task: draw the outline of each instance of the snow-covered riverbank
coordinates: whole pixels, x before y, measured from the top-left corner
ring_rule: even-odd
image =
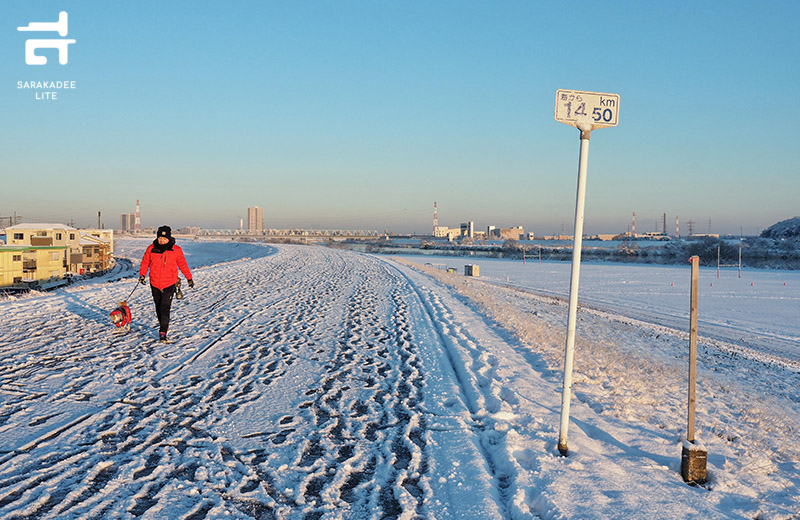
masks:
[[[197,242],[184,245],[198,285],[173,306],[175,345],[157,344],[149,293],[139,290],[131,299],[135,325],[129,336],[111,338],[108,311],[132,289],[132,279],[106,283],[99,279],[51,293],[0,302],[0,517],[17,518],[684,518],[792,518],[800,513],[799,397],[797,367],[740,357],[720,339],[701,343],[703,365],[698,408],[698,434],[709,450],[709,483],[704,487],[686,486],[679,475],[681,437],[685,428],[683,338],[676,330],[607,310],[582,312],[570,441],[571,457],[561,458],[555,448],[560,408],[560,359],[566,310],[559,300],[379,257],[318,247],[276,246],[264,250],[267,256],[237,251],[233,245]],[[119,245],[135,260],[146,243]]]

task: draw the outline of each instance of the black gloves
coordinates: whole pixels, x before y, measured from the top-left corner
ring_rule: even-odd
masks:
[[[144,285],[146,282],[146,278],[144,275],[140,275],[139,278],[139,283],[140,283]],[[190,288],[194,288],[194,283],[192,279],[189,279],[188,281],[188,285]]]

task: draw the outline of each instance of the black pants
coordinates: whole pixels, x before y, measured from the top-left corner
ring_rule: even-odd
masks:
[[[176,286],[174,285],[161,289],[156,288],[151,285],[152,293],[156,309],[156,313],[159,324],[159,332],[167,333],[169,325],[171,304],[176,291]]]

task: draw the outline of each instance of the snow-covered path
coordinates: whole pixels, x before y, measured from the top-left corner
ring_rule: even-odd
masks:
[[[798,493],[797,461],[775,460],[768,471],[775,485],[759,474],[746,482],[732,482],[738,462],[722,458],[719,438],[709,447],[715,493],[683,484],[678,473],[681,428],[667,425],[680,397],[633,395],[602,366],[591,365],[577,377],[571,443],[576,455],[564,459],[555,450],[560,402],[560,377],[545,353],[554,336],[547,327],[563,314],[552,302],[526,300],[523,307],[536,313],[523,319],[546,327],[527,345],[468,300],[431,276],[397,261],[320,247],[280,246],[264,257],[236,259],[194,268],[197,287],[173,305],[173,344],[155,343],[156,327],[149,290],[138,289],[129,301],[134,313],[134,329],[127,336],[111,337],[108,312],[131,291],[133,280],[89,284],[35,297],[0,302],[0,518],[355,518],[514,518],[677,517],[732,518],[764,509],[767,517],[789,518]],[[620,340],[623,327],[635,351],[649,331],[600,316],[585,316],[586,324],[600,339]],[[516,308],[514,291],[489,288],[508,310]],[[791,400],[786,422],[796,425],[797,403]],[[736,408],[721,394],[714,410]],[[662,399],[651,418],[643,420],[656,399]],[[788,453],[764,448],[758,455]],[[742,494],[753,483],[763,488]]]
[[[0,511],[38,518],[93,517],[211,518],[225,512],[244,517],[320,517],[329,512],[345,518],[443,516],[454,507],[454,516],[497,517],[504,506],[493,494],[495,482],[485,475],[480,447],[473,442],[473,423],[454,389],[458,380],[442,364],[439,338],[418,302],[412,286],[397,270],[373,259],[321,248],[305,248],[303,255],[286,248],[267,258],[195,270],[198,288],[174,304],[173,333],[182,336],[176,344],[153,343],[154,331],[147,291],[138,291],[130,301],[136,315],[132,334],[109,339],[108,302],[123,298],[131,284],[66,292],[17,302],[13,314],[3,314],[2,425]],[[450,457],[457,463],[439,466]]]

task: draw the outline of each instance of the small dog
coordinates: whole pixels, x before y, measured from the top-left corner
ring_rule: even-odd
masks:
[[[121,301],[117,307],[110,314],[111,321],[115,324],[116,328],[115,333],[129,332],[132,319],[131,311],[126,301]]]

